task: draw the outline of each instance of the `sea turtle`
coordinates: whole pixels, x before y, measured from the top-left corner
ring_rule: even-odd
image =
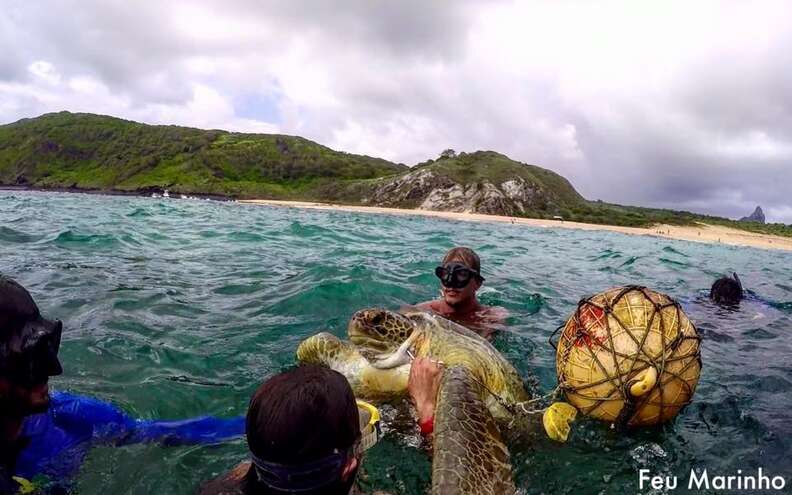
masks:
[[[351,342],[345,342],[328,333],[317,334],[302,342],[296,352],[299,362],[322,364],[338,371],[346,376],[357,396],[364,398],[391,398],[405,395],[410,364],[413,357],[429,357],[442,361],[445,367],[436,406],[434,433],[434,455],[432,473],[432,493],[515,493],[508,453],[498,424],[513,420],[511,405],[529,400],[529,396],[517,371],[488,341],[466,328],[440,317],[419,311],[401,313],[380,309],[369,309],[356,312],[349,323],[348,335]]]

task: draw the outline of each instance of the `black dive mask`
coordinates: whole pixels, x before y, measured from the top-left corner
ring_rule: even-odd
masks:
[[[26,289],[16,282],[0,275],[0,377],[6,378],[21,386],[32,386],[45,383],[48,377],[61,374],[63,370],[57,356],[61,340],[62,322],[48,320],[42,317],[37,306]]]
[[[460,289],[465,287],[469,284],[471,280],[476,279],[482,282],[485,280],[477,271],[471,269],[461,263],[451,262],[435,268],[435,274],[440,280],[444,287],[455,289]]]
[[[339,480],[341,471],[351,453],[351,448],[349,452],[337,451],[321,459],[298,465],[288,465],[266,461],[251,454],[251,459],[254,467],[258,482],[280,491],[294,493],[313,491],[331,484]]]
[[[0,376],[3,376],[20,385],[27,386],[37,385],[46,382],[50,376],[59,375],[63,372],[58,356],[62,332],[62,323],[58,320],[52,321],[40,317],[35,320],[27,322],[12,336],[0,345]]]

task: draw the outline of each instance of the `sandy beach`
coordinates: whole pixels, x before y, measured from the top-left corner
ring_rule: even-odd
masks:
[[[342,211],[366,213],[401,215],[410,215],[451,219],[465,221],[497,222],[517,224],[543,228],[566,228],[586,230],[601,230],[617,232],[633,235],[640,235],[707,243],[719,243],[737,246],[747,246],[757,248],[792,251],[792,238],[750,232],[716,225],[702,224],[691,226],[657,225],[648,228],[630,227],[582,223],[566,221],[522,218],[483,214],[361,206],[352,206],[294,201],[262,200],[245,200],[239,202],[246,204]]]

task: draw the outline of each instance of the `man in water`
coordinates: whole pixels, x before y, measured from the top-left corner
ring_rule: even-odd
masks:
[[[270,378],[260,386],[251,399],[246,421],[246,431],[250,460],[239,464],[228,473],[206,484],[201,491],[201,495],[300,493],[304,495],[345,495],[356,492],[355,479],[362,460],[362,454],[379,439],[379,414],[373,406],[355,399],[352,389],[344,376],[337,372],[317,365],[302,365]],[[442,370],[440,365],[426,358],[418,358],[413,362],[408,388],[417,410],[422,432],[425,436],[431,435],[434,411]]]
[[[200,492],[205,495],[299,493],[306,495],[347,495],[352,490],[364,450],[375,442],[380,428],[370,420],[378,421],[378,413],[371,415],[372,406],[361,410],[345,377],[336,371],[316,365],[302,365],[272,377],[262,384],[252,397],[246,419],[246,436],[251,460],[240,464],[227,474],[206,484]]]
[[[243,418],[225,419],[206,417],[183,421],[170,422],[135,420],[113,405],[94,399],[67,393],[49,393],[48,379],[63,372],[58,356],[63,323],[43,318],[28,291],[13,280],[0,276],[0,493],[67,490],[69,482],[92,445],[101,444],[119,445],[155,441],[167,444],[191,444],[215,442],[239,436],[244,432]]]
[[[478,256],[472,249],[465,247],[455,247],[448,251],[445,255],[440,266],[435,269],[436,276],[440,279],[441,287],[441,299],[425,302],[416,306],[420,309],[429,311],[467,327],[488,339],[503,326],[508,313],[506,309],[501,307],[486,306],[479,303],[476,294],[481,287],[485,279],[480,272],[480,260]]]
[[[718,304],[731,305],[737,305],[744,297],[742,284],[736,273],[732,273],[732,277],[722,277],[715,281],[711,287],[710,296],[711,300]]]

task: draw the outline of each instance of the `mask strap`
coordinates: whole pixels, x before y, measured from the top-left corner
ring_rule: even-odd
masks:
[[[332,454],[318,460],[296,465],[283,464],[266,461],[257,457],[251,451],[251,458],[259,482],[269,487],[277,490],[296,493],[312,491],[330,484],[340,479],[341,470],[349,458],[349,451],[341,452],[336,449]]]

